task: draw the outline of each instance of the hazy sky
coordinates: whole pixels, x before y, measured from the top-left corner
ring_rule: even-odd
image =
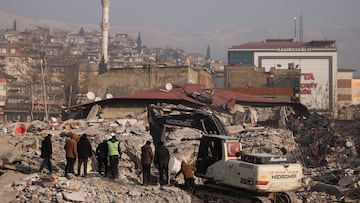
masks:
[[[171,39],[166,39],[170,42],[175,42],[186,51],[200,51],[205,54],[206,46],[210,44],[212,56],[216,54],[226,58],[227,49],[232,45],[236,45],[252,41],[261,41],[267,38],[294,38],[294,16],[298,17],[302,12],[304,20],[304,41],[329,39],[336,40],[339,52],[339,67],[346,68],[360,68],[358,60],[360,51],[360,0],[233,0],[183,0],[179,1],[171,0],[110,0],[110,33],[115,28],[135,28],[133,33],[141,32],[144,45],[164,41],[162,36],[157,34],[166,32]],[[88,24],[99,25],[102,15],[101,0],[0,0],[0,11],[36,20],[45,19],[62,21],[73,24]],[[157,31],[151,34],[145,33],[145,29]],[[182,36],[193,34],[188,38]]]
[[[284,27],[293,27],[293,17],[297,16],[302,12],[305,17],[307,26],[360,26],[360,0],[354,0],[245,0],[183,0],[179,1],[171,0],[110,0],[110,23],[114,26],[130,26],[169,29],[186,29],[204,30],[217,28],[236,27],[261,27],[265,26]],[[48,19],[61,20],[70,23],[98,24],[101,19],[101,0],[1,0],[0,5],[0,10],[30,18],[39,19]]]

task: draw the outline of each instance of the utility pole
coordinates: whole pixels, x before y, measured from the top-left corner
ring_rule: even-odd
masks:
[[[48,117],[47,100],[47,95],[45,79],[46,60],[46,52],[44,51],[39,51],[40,62],[42,78],[43,93],[44,101],[45,116],[45,120],[47,121],[49,120]]]
[[[294,34],[295,38],[294,39],[296,43],[297,40],[297,28],[296,30],[297,24],[296,23],[297,17],[294,17]]]

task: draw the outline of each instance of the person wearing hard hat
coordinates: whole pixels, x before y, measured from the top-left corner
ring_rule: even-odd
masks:
[[[110,164],[108,174],[110,179],[117,179],[119,175],[118,170],[118,166],[119,160],[121,153],[119,142],[116,137],[114,133],[109,141],[107,141],[107,154],[109,158]]]

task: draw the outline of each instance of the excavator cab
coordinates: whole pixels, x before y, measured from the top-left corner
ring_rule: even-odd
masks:
[[[219,135],[203,135],[200,141],[199,149],[196,161],[196,176],[211,180],[212,179],[216,179],[216,176],[221,174],[215,172],[219,170],[218,167],[222,168],[227,160],[233,159],[236,160],[241,160],[240,156],[242,152],[242,148],[241,144],[237,138],[227,136]],[[217,174],[213,174],[213,170],[214,172]]]
[[[196,163],[196,171],[198,176],[205,176],[207,168],[211,165],[212,165],[216,162],[222,159],[223,154],[222,153],[222,144],[221,140],[214,137],[204,136],[201,139],[197,158]]]
[[[200,144],[196,164],[197,171],[196,175],[203,178],[212,179],[215,175],[207,173],[209,167],[214,169],[214,163],[216,167],[220,167],[222,163],[229,159],[237,159],[236,155],[237,152],[241,151],[241,145],[238,139],[230,136],[224,125],[218,117],[212,112],[199,109],[185,108],[181,108],[170,106],[160,106],[151,104],[148,108],[148,117],[150,129],[150,134],[152,135],[154,142],[156,148],[158,144],[163,138],[163,133],[165,126],[174,126],[187,127],[200,130],[204,133],[200,140]],[[211,171],[216,171],[219,169],[215,169]]]

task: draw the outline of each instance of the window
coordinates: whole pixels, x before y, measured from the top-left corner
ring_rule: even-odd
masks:
[[[254,64],[254,53],[250,51],[229,51],[228,53],[228,57],[229,65],[243,64],[252,65]]]

